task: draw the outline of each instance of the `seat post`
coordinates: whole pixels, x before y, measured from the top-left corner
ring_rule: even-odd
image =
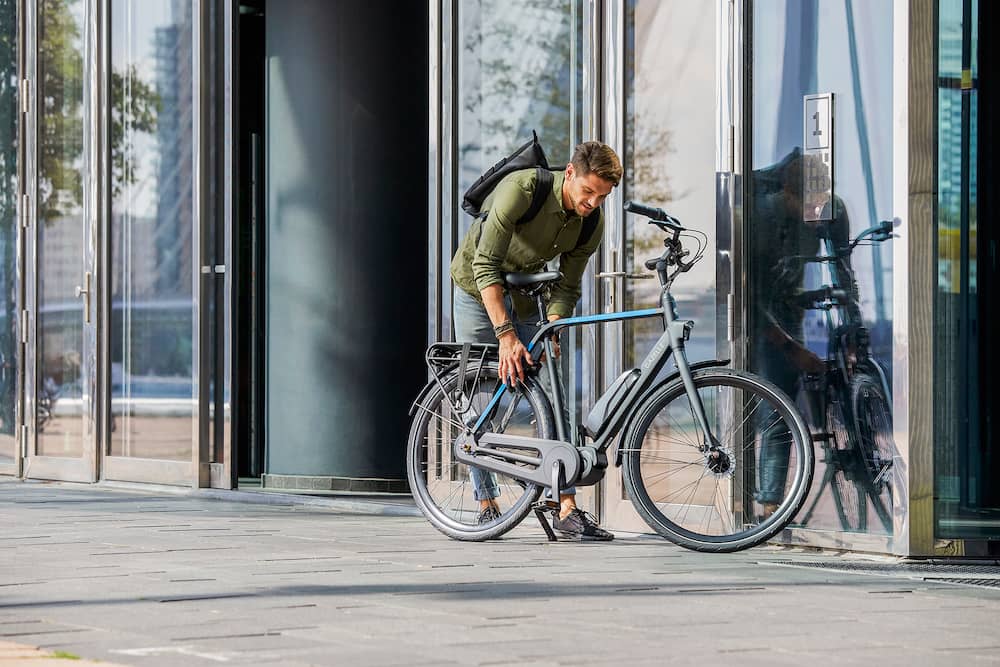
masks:
[[[545,305],[541,289],[535,295],[539,318],[537,325],[542,326],[547,323],[547,315],[545,309]]]

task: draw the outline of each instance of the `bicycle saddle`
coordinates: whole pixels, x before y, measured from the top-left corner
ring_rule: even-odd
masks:
[[[549,271],[537,273],[522,273],[514,272],[505,274],[504,279],[508,285],[515,288],[522,289],[557,281],[563,278],[563,273],[556,271]]]

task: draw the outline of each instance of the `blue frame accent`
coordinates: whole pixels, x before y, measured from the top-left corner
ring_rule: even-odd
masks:
[[[549,331],[560,328],[588,324],[613,321],[621,321],[651,317],[664,314],[664,308],[653,308],[640,310],[564,318],[541,327],[527,347],[528,352],[533,352],[539,340]],[[491,413],[503,394],[507,389],[506,383],[501,385],[490,402],[482,412],[473,428],[474,433],[480,429],[487,415]],[[532,354],[532,358],[536,361],[540,356],[540,352],[538,355]]]

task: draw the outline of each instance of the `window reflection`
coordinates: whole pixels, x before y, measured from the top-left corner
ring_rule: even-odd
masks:
[[[626,101],[624,198],[662,208],[681,220],[683,225],[707,233],[710,246],[715,244],[715,118],[716,94],[715,53],[716,41],[715,6],[711,3],[693,3],[680,0],[635,0],[628,4],[626,31]],[[707,253],[694,269],[679,280],[673,292],[683,316],[695,320],[697,326],[686,352],[692,361],[715,358],[715,276],[714,253]],[[626,216],[626,270],[635,274],[647,273],[642,263],[663,253],[663,232],[640,217]],[[654,318],[625,323],[625,368],[637,366],[662,334],[662,323]],[[660,290],[657,279],[624,281],[624,310],[658,307]]]
[[[112,392],[111,455],[183,460],[191,457],[193,401],[192,238],[192,16],[190,0],[114,0],[111,5],[111,201],[111,386]]]
[[[749,300],[750,368],[768,377],[798,401],[817,440],[817,466],[812,493],[797,521],[810,527],[859,532],[891,533],[895,445],[891,437],[891,224],[879,228],[880,220],[891,220],[892,127],[891,3],[821,0],[763,0],[754,4],[753,106],[752,167],[747,233]],[[822,159],[803,152],[804,96],[833,92],[833,174]],[[781,471],[785,465],[782,448],[774,444],[761,451],[761,469]],[[805,201],[816,180],[832,178],[833,194],[816,201]]]
[[[83,64],[84,0],[43,0],[38,6],[38,182],[36,198],[37,224],[37,365],[35,406],[36,454],[47,456],[81,456],[83,449],[83,308],[75,287],[83,284],[84,267],[83,170],[84,122],[83,97]]]
[[[568,162],[574,143],[579,141],[579,101],[572,96],[580,88],[571,84],[581,78],[580,20],[581,0],[557,0],[540,4],[537,0],[463,0],[459,5],[458,34],[462,39],[459,66],[458,148],[459,152],[458,192],[462,193],[489,167],[529,138],[532,130],[536,131],[554,169]],[[459,239],[465,233],[473,219],[462,215],[459,219]]]
[[[13,0],[0,0],[0,463],[11,462],[16,456],[15,422],[16,416],[18,355],[16,259],[17,237],[17,200],[18,190],[17,167],[18,134],[17,59],[17,2]]]

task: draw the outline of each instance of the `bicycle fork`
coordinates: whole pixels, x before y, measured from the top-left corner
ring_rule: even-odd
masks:
[[[674,354],[674,361],[687,394],[695,420],[700,428],[703,440],[700,451],[706,456],[708,468],[716,473],[723,473],[731,467],[731,462],[713,433],[700,395],[697,390],[686,355],[685,344],[694,325],[692,321],[682,321],[677,319],[676,302],[670,293],[664,289],[662,300],[665,327],[669,333],[670,344]]]

